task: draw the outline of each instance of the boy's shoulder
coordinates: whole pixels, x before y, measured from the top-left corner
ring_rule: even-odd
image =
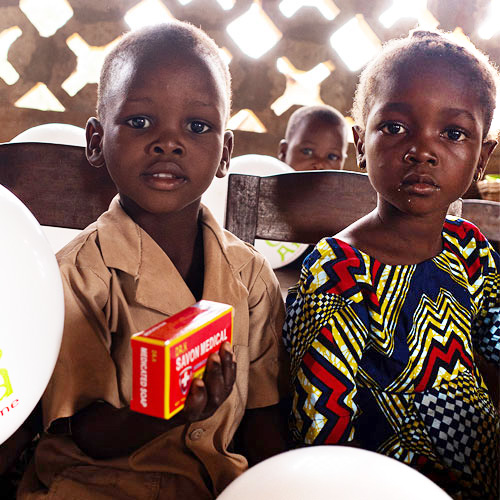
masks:
[[[62,274],[68,273],[70,269],[80,270],[85,269],[89,269],[99,276],[103,276],[109,273],[104,261],[100,247],[97,228],[97,222],[94,222],[86,228],[60,250],[56,254],[57,261]]]
[[[202,222],[205,226],[205,231],[210,231],[218,242],[218,247],[223,257],[231,270],[244,284],[248,288],[252,288],[257,281],[262,281],[266,288],[276,286],[277,279],[267,259],[255,249],[253,245],[243,241],[233,234],[222,227],[215,219],[207,208],[203,206],[202,211]]]
[[[235,235],[224,228],[218,223],[207,207],[202,206],[202,222],[208,230],[212,232],[219,243],[221,251],[229,262],[234,271],[238,271],[250,264],[254,264],[260,266],[264,265],[267,261],[264,256],[257,251],[254,246],[242,240]]]
[[[121,209],[117,200],[113,200],[108,211],[104,212],[97,220],[84,229],[71,241],[59,251],[56,255],[61,272],[66,273],[71,267],[78,270],[89,269],[101,277],[109,276],[110,259],[114,259],[117,253],[131,254],[140,244],[137,240],[136,235],[137,231],[134,223]]]

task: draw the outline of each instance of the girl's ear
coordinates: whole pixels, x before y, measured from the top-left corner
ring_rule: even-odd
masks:
[[[278,153],[277,155],[278,159],[284,162],[285,161],[288,145],[287,141],[284,139],[282,139],[279,144]]]
[[[223,178],[227,174],[233,149],[234,141],[234,135],[232,131],[228,130],[224,132],[224,141],[222,155],[218,168],[216,172],[216,177]]]
[[[86,153],[87,159],[92,166],[99,168],[105,165],[104,155],[102,150],[103,132],[103,127],[97,118],[92,117],[87,121],[86,128],[86,140],[87,144],[86,149]]]
[[[360,169],[366,169],[366,160],[364,138],[364,130],[356,125],[352,127],[353,137],[356,150],[357,163]]]
[[[490,157],[497,145],[497,141],[493,140],[483,141],[481,148],[481,152],[474,177],[474,181],[477,181],[481,179],[483,175]]]

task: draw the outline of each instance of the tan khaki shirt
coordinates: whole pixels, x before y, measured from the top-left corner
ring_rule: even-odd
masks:
[[[237,362],[236,383],[230,396],[211,418],[169,431],[139,449],[130,456],[108,460],[94,460],[87,456],[75,445],[70,436],[45,434],[38,446],[34,464],[25,476],[18,498],[87,499],[91,500],[131,498],[144,499],[178,499],[176,492],[183,491],[185,498],[207,499],[216,496],[232,480],[248,467],[244,456],[229,452],[228,447],[246,409],[277,404],[286,386],[287,369],[281,339],[284,310],[278,282],[267,262],[254,249],[220,227],[204,206],[200,217],[203,227],[205,266],[203,299],[227,303],[234,307],[234,330],[233,347]],[[131,335],[148,327],[194,303],[195,299],[173,264],[152,238],[128,217],[115,199],[105,213],[59,253],[58,258],[64,285],[66,314],[62,347],[54,373],[43,398],[44,425],[46,429],[58,418],[69,417],[96,400],[103,400],[116,407],[128,406],[131,398]]]

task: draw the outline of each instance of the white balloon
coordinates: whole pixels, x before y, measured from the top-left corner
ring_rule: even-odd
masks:
[[[4,187],[0,185],[0,229],[2,236],[0,247],[0,428],[0,443],[4,442],[28,417],[42,395],[52,373],[59,351],[63,331],[64,307],[62,284],[57,263],[54,255],[40,225],[22,202]]]
[[[452,499],[443,490],[423,475],[403,463],[383,455],[356,448],[341,446],[311,446],[286,452],[266,460],[249,469],[229,485],[218,498],[218,500],[328,500],[332,499],[347,500],[448,500]]]
[[[248,154],[237,157],[231,159],[229,172],[263,176],[291,172],[295,170],[285,163],[278,159],[267,155]]]
[[[229,172],[227,176],[221,179],[215,178],[211,185],[202,197],[202,201],[211,211],[220,224],[224,226],[227,200],[228,175],[232,173],[239,173],[263,176],[290,172],[294,171],[291,167],[276,158],[265,155],[250,154],[232,158],[230,164]],[[256,249],[267,258],[273,268],[276,269],[284,266],[294,261],[304,253],[308,246],[303,244],[265,240],[256,240],[255,245]]]
[[[20,133],[10,141],[15,143],[24,142],[36,142],[60,144],[80,146],[86,147],[86,142],[85,129],[73,125],[60,123],[49,123],[30,128]]]

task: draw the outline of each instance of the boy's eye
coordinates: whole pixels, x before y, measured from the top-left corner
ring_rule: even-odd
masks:
[[[147,128],[151,126],[151,123],[149,119],[145,117],[140,116],[138,117],[134,117],[126,121],[128,122],[125,122],[133,128],[139,129],[143,129]]]
[[[337,154],[331,153],[329,154],[328,155],[328,160],[333,161],[338,161],[340,158]]]
[[[445,137],[450,140],[457,142],[460,142],[466,139],[466,137],[465,133],[460,130],[456,129],[448,129],[444,131],[444,133]]]
[[[391,135],[396,135],[401,134],[405,132],[405,127],[398,123],[393,122],[389,123],[386,123],[381,129],[382,131]]]
[[[210,128],[206,123],[199,121],[193,121],[189,123],[189,127],[190,131],[195,133],[198,134],[202,134],[210,130]]]
[[[314,151],[310,148],[304,148],[301,151],[304,155],[308,156],[312,156],[313,152]]]

